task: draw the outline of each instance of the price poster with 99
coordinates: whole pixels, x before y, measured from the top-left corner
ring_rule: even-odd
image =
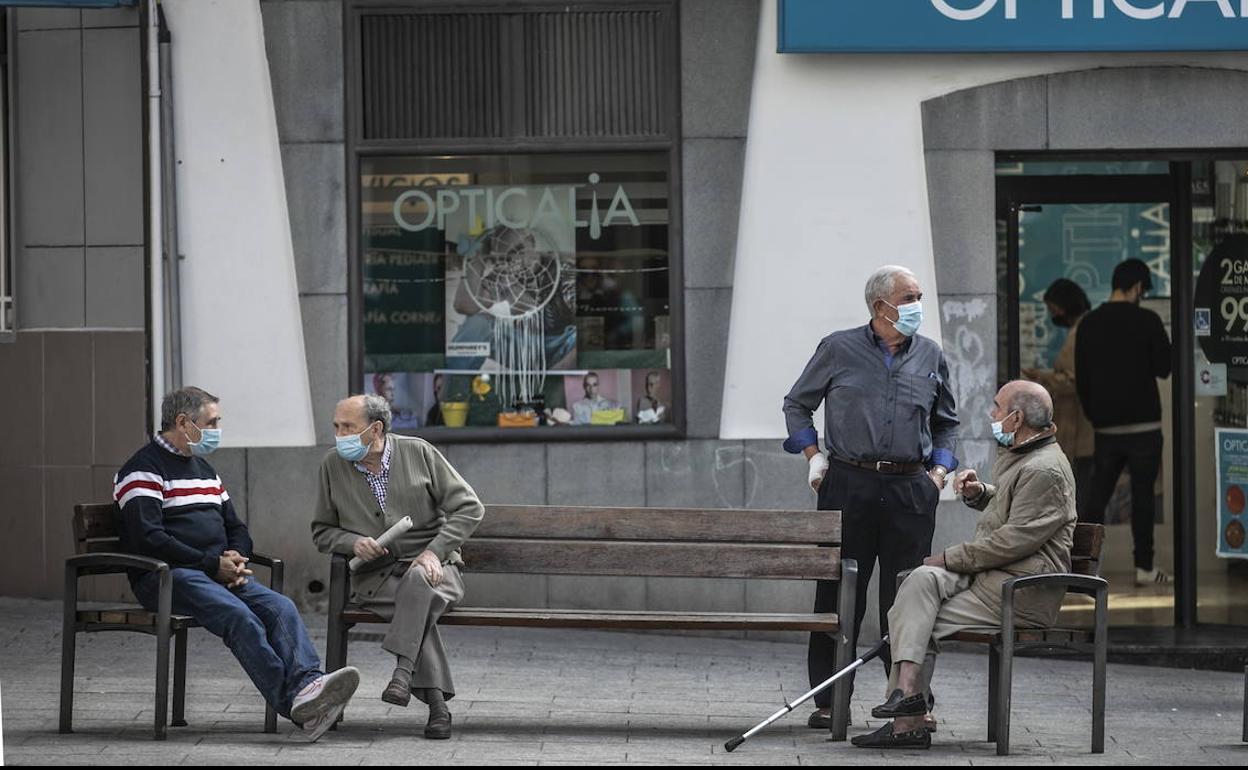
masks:
[[[1248,381],[1248,234],[1234,234],[1227,237],[1216,246],[1205,260],[1197,281],[1195,296],[1195,315],[1196,335],[1202,351],[1211,364],[1227,364],[1231,379],[1241,382]]]

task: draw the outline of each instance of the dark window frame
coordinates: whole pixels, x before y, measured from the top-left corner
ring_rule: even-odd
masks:
[[[512,429],[491,427],[427,428],[412,432],[435,443],[676,440],[686,438],[685,324],[683,296],[683,215],[680,88],[679,6],[676,0],[583,0],[562,3],[520,0],[408,0],[347,0],[343,7],[345,85],[344,95],[347,214],[349,391],[356,392],[364,382],[363,281],[360,230],[360,161],[361,157],[490,154],[620,152],[666,152],[668,157],[668,244],[671,339],[672,422],[665,425]],[[523,137],[468,139],[451,137],[413,140],[368,140],[364,139],[362,101],[363,88],[360,55],[360,18],[366,15],[395,14],[501,13],[520,19],[523,14],[598,11],[647,11],[662,13],[668,69],[663,75],[666,130],[662,137]]]

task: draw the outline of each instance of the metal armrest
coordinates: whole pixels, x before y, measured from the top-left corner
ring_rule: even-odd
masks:
[[[248,557],[252,563],[272,569],[278,564],[282,564],[282,560],[277,558],[268,556],[260,553],[254,552]]]
[[[67,573],[79,575],[84,569],[98,567],[111,567],[140,569],[148,572],[159,571],[168,572],[170,568],[167,563],[154,558],[130,554],[114,553],[99,553],[78,555],[67,558],[65,562]]]
[[[1022,588],[1045,586],[1061,586],[1066,588],[1068,593],[1076,593],[1096,597],[1108,590],[1108,581],[1103,578],[1099,577],[1067,573],[1051,573],[1047,574],[1017,577],[1008,580],[1003,583],[1003,600],[1010,599],[1015,591]]]
[[[284,583],[284,563],[281,559],[254,552],[249,557],[251,562],[260,566],[267,567],[270,571],[270,588],[279,593],[283,593]]]
[[[1018,589],[1031,587],[1060,586],[1071,592],[1092,596],[1095,600],[1094,623],[1094,635],[1099,655],[1103,654],[1108,628],[1108,581],[1101,577],[1064,573],[1047,574],[1017,577],[1005,581],[1002,585],[1002,637],[1007,645],[1012,645],[1016,619],[1014,610],[1015,594]]]

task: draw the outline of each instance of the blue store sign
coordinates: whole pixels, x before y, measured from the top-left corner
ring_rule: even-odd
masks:
[[[779,0],[779,53],[818,52],[1083,52],[1248,50],[1248,0]]]
[[[43,7],[73,7],[96,8],[107,8],[137,5],[137,0],[0,0],[0,6]]]

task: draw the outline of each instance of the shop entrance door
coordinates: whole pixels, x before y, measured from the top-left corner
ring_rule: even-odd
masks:
[[[1114,268],[1125,259],[1138,258],[1149,265],[1154,289],[1140,306],[1157,313],[1173,340],[1175,212],[1183,211],[1177,200],[1172,166],[1167,162],[1108,163],[1017,163],[1020,174],[998,174],[997,216],[1003,237],[1002,297],[1006,301],[1002,380],[1022,377],[1042,382],[1053,393],[1060,440],[1075,469],[1081,508],[1090,509],[1094,442],[1075,391],[1073,363],[1061,354],[1069,332],[1055,323],[1044,296],[1059,278],[1079,286],[1094,309],[1109,299]],[[1108,530],[1103,573],[1111,582],[1110,619],[1112,626],[1166,626],[1176,621],[1176,585],[1137,585],[1135,549],[1151,535],[1155,566],[1177,576],[1176,515],[1184,506],[1176,504],[1175,451],[1183,440],[1175,434],[1173,384],[1187,372],[1174,366],[1179,377],[1157,381],[1162,405],[1163,450],[1155,484],[1153,526],[1132,524],[1133,503],[1129,475],[1124,471],[1102,515]],[[1083,625],[1091,620],[1091,606],[1072,598],[1063,609],[1063,621]],[[1083,515],[1098,518],[1097,513],[1085,509]]]

